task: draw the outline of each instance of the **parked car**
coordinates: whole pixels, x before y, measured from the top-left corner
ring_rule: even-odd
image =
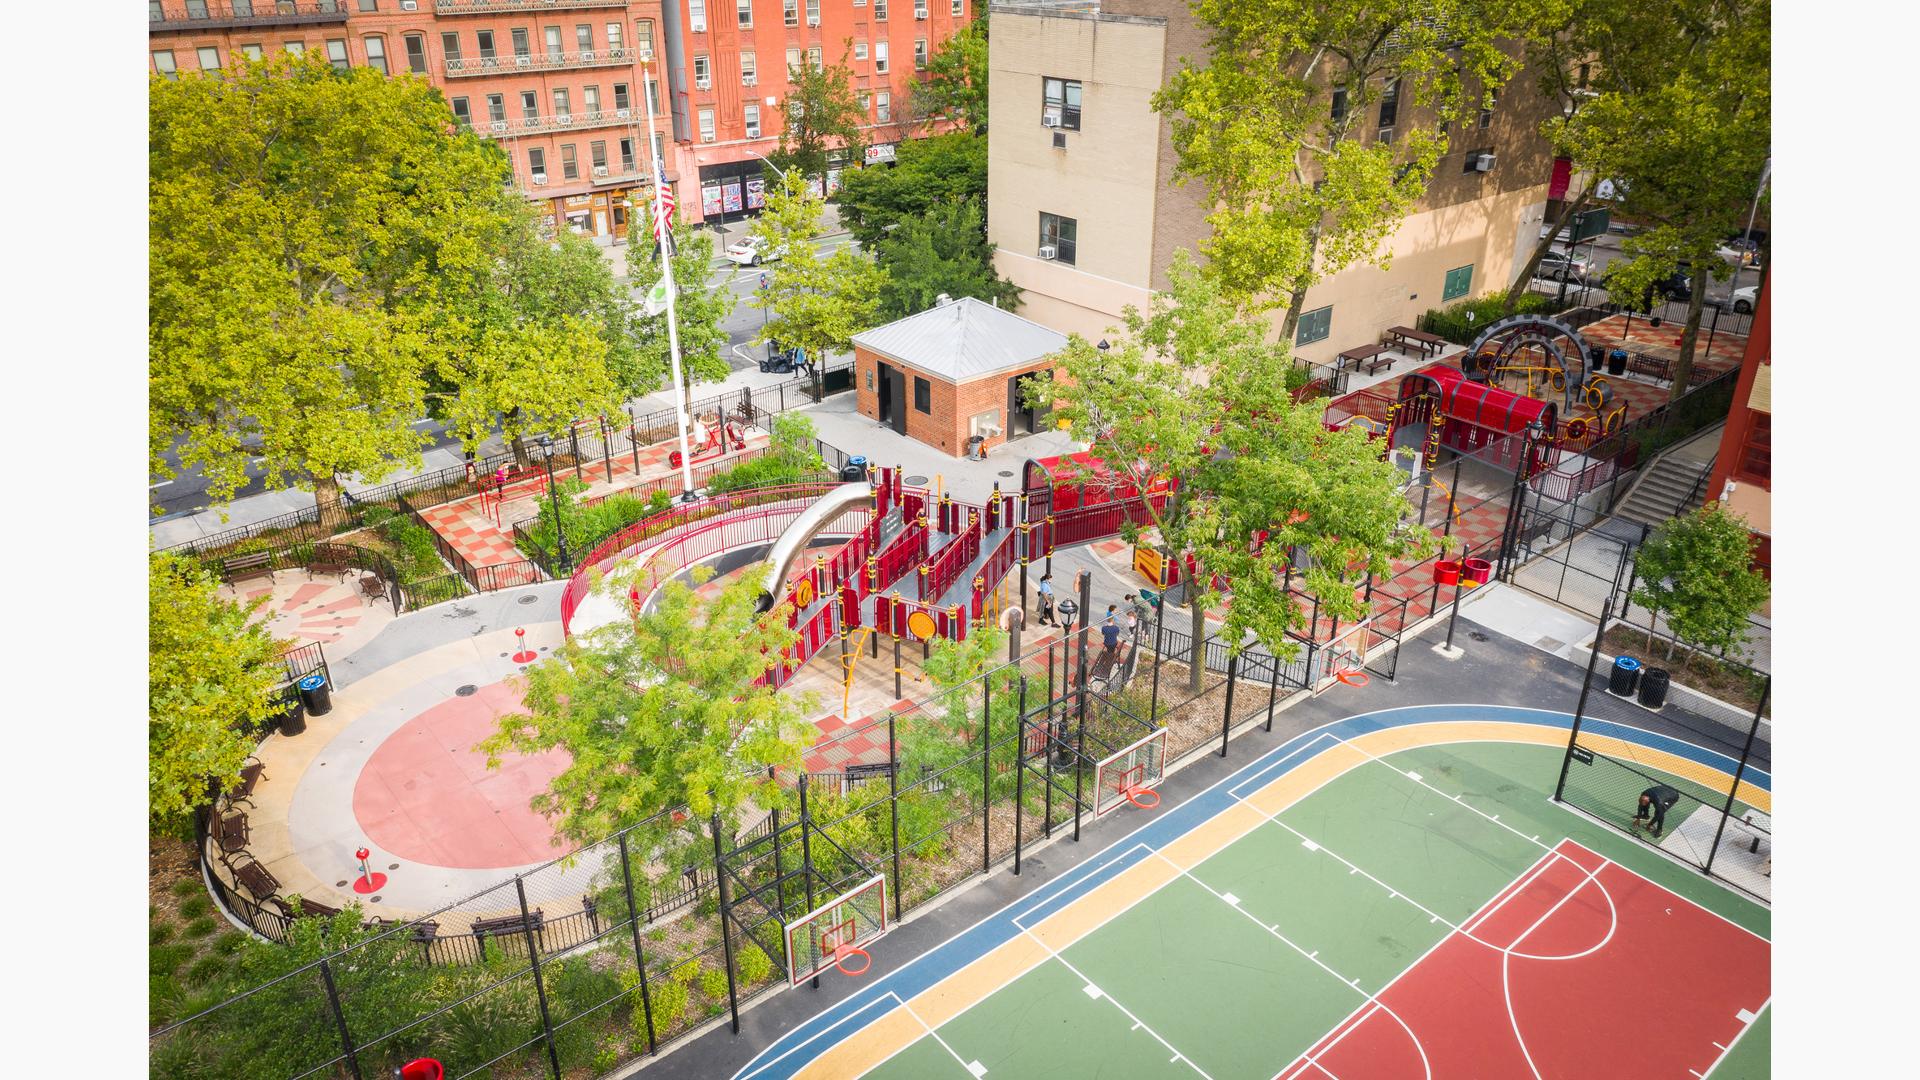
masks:
[[[777,261],[785,254],[785,246],[766,251],[763,237],[750,236],[729,246],[725,252],[725,258],[741,266],[756,266],[766,262]]]
[[[1728,241],[1717,249],[1717,254],[1724,260],[1737,266],[1756,269],[1760,269],[1760,246],[1758,242],[1742,237]]]
[[[1550,250],[1542,255],[1535,271],[1535,276],[1552,280],[1565,280],[1576,283],[1585,283],[1590,269],[1588,258],[1578,253],[1570,255],[1562,251]]]
[[[1677,268],[1648,287],[1640,298],[1641,308],[1651,308],[1656,299],[1661,302],[1681,302],[1690,298],[1692,287],[1689,264],[1681,263]],[[1609,276],[1600,283],[1611,294],[1614,290]],[[1614,302],[1627,303],[1626,298],[1613,296]]]
[[[1749,285],[1735,290],[1731,297],[1733,310],[1740,314],[1748,314],[1753,311],[1757,300],[1758,285]]]

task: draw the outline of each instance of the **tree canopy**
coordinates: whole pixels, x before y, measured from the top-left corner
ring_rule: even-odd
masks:
[[[853,83],[853,76],[843,57],[840,63],[817,69],[806,63],[788,70],[789,89],[778,105],[783,122],[777,150],[765,158],[775,169],[808,177],[823,177],[828,169],[830,152],[844,149],[849,160],[858,162],[864,153],[867,115],[859,103]]]
[[[1765,605],[1771,592],[1768,580],[1751,565],[1757,543],[1743,519],[1712,503],[1696,513],[1673,518],[1661,524],[1635,554],[1635,569],[1639,582],[1630,599],[1663,619],[1681,641],[1708,651],[1726,653],[1746,643],[1750,617]]]
[[[284,647],[261,624],[248,622],[260,603],[244,605],[220,596],[218,581],[196,561],[158,553],[149,557],[149,814],[151,827],[170,830],[181,826],[189,813],[210,801],[216,785],[236,783],[240,769],[258,741],[259,730],[276,709],[275,695],[285,673],[279,661]]]
[[[1169,116],[1180,178],[1204,184],[1212,232],[1200,248],[1233,302],[1285,308],[1283,336],[1291,339],[1309,286],[1354,264],[1380,260],[1376,250],[1418,203],[1448,142],[1445,126],[1471,109],[1492,105],[1493,95],[1520,67],[1509,40],[1524,33],[1566,0],[1516,0],[1492,5],[1473,0],[1399,0],[1362,6],[1331,0],[1274,0],[1252,5],[1233,0],[1196,0],[1194,11],[1211,29],[1207,62],[1187,60],[1155,97],[1155,107]]]
[[[840,187],[832,199],[838,207],[840,221],[863,247],[873,249],[883,240],[889,227],[958,198],[979,201],[984,218],[987,193],[987,139],[971,133],[951,133],[904,141],[898,146],[896,164],[843,172]]]
[[[873,250],[887,276],[880,292],[879,319],[891,320],[932,308],[940,295],[978,298],[1010,308],[1019,303],[1020,289],[997,275],[992,262],[993,245],[986,241],[983,214],[975,202],[957,199],[939,205],[920,215],[904,219]]]
[[[756,338],[756,343],[804,348],[811,361],[822,363],[829,352],[850,350],[852,336],[874,325],[885,275],[869,255],[846,246],[824,256],[812,241],[820,231],[824,205],[798,173],[789,170],[769,193],[766,208],[753,226],[752,234],[783,255],[770,266],[768,287],[756,293],[751,303],[768,311],[769,319]]]
[[[909,101],[913,116],[930,124],[953,121],[964,122],[976,132],[984,134],[988,127],[989,13],[982,7],[973,20],[938,46],[928,62],[928,79],[912,85]]]
[[[726,378],[732,370],[726,354],[731,340],[722,323],[738,303],[730,289],[713,287],[715,240],[711,233],[682,226],[677,213],[672,230],[672,268],[675,285],[675,307],[684,373],[689,390],[697,382],[716,382]],[[671,355],[665,310],[653,316],[637,313],[632,323],[636,354],[636,379],[630,385],[632,394],[648,394],[669,384]],[[635,278],[635,288],[643,291],[651,287],[660,277],[658,246],[651,245],[643,256],[630,248],[629,267]],[[651,221],[650,207],[641,207],[639,214],[630,213],[629,221]]]

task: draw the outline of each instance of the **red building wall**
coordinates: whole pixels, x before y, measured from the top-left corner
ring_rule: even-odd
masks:
[[[1771,553],[1771,354],[1770,277],[1763,280],[1756,299],[1754,317],[1739,378],[1708,487],[1709,494],[1732,511],[1746,516],[1759,543],[1755,556],[1756,566],[1770,575]],[[1762,393],[1756,395],[1755,386],[1765,379]]]

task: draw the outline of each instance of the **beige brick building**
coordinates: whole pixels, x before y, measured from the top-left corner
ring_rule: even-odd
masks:
[[[1050,358],[1067,344],[1064,334],[973,298],[962,298],[853,336],[858,412],[905,435],[960,457],[977,436],[986,450],[1042,429],[1047,422],[1046,414],[1027,408],[1017,383],[1023,378],[1051,367]]]
[[[1126,304],[1144,308],[1151,290],[1167,288],[1166,270],[1176,249],[1195,249],[1207,231],[1201,184],[1174,185],[1175,154],[1167,121],[1151,108],[1151,98],[1186,56],[1204,57],[1207,33],[1183,0],[1030,0],[992,4],[989,234],[1000,273],[1023,289],[1021,313],[1045,325],[1097,340],[1116,324]],[[1532,88],[1532,75],[1524,71],[1509,83],[1498,108],[1465,124],[1441,161],[1423,203],[1384,244],[1392,269],[1358,265],[1318,283],[1307,294],[1294,353],[1315,363],[1330,363],[1341,350],[1376,340],[1386,326],[1409,324],[1431,307],[1507,287],[1544,221],[1553,162],[1540,128],[1548,104]],[[1482,153],[1493,155],[1485,170],[1473,166]]]

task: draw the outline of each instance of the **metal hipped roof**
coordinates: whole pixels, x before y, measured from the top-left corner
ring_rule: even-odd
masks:
[[[957,384],[997,373],[1031,367],[1035,362],[1064,349],[1068,340],[1063,334],[976,299],[964,297],[853,336],[853,343]]]

